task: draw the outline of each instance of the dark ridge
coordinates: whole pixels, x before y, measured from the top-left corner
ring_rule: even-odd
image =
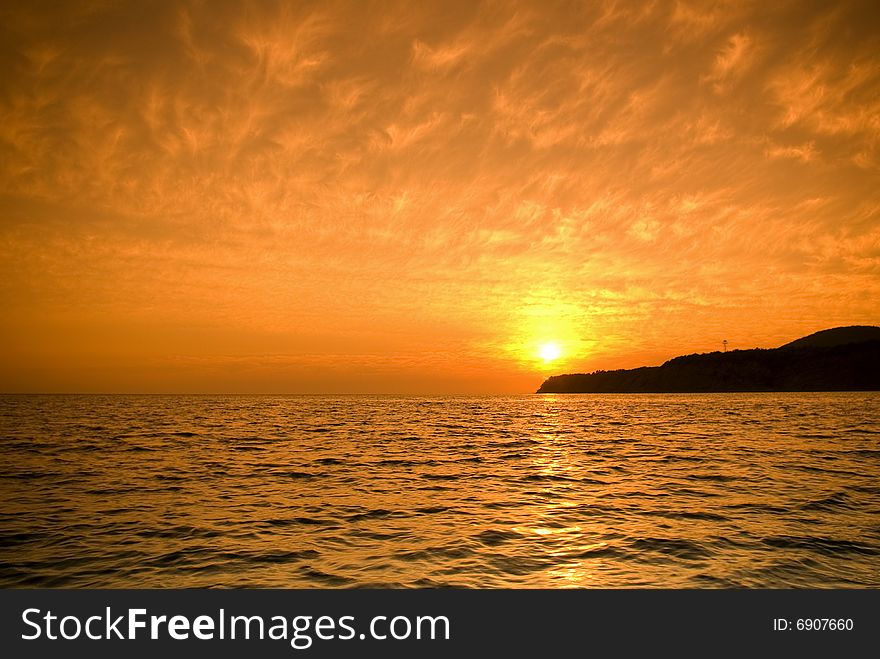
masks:
[[[872,326],[849,326],[823,330],[798,339],[781,346],[782,349],[795,348],[822,347],[832,347],[854,343],[880,340],[880,327]]]
[[[855,326],[824,330],[774,349],[753,349],[680,356],[654,367],[552,376],[542,384],[537,393],[689,393],[714,392],[832,391],[880,390],[880,327]]]

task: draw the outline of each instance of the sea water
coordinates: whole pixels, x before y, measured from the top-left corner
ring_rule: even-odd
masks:
[[[285,396],[1,396],[0,408],[0,587],[668,587],[880,587],[880,393],[773,394],[627,395],[529,395],[505,397]]]

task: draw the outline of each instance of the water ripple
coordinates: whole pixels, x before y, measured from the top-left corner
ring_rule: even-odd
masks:
[[[0,587],[718,587],[878,587],[880,546],[880,395],[869,393],[457,397],[159,396],[0,396]]]

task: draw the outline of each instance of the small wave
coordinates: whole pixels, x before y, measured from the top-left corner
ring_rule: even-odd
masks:
[[[330,457],[326,457],[324,458],[319,458],[314,460],[315,463],[326,466],[335,465],[341,465],[346,464],[346,461],[338,458]]]
[[[825,537],[793,536],[780,535],[766,537],[761,540],[763,544],[777,548],[792,549],[802,549],[830,556],[845,554],[852,554],[875,555],[880,554],[878,548],[853,541]]]
[[[603,543],[603,544],[588,548],[584,550],[575,553],[569,558],[578,559],[605,558],[622,558],[626,556],[626,552],[618,548]]]
[[[355,584],[356,580],[352,578],[326,572],[310,567],[304,567],[299,571],[303,576],[322,585],[332,587],[341,587]]]
[[[731,482],[738,480],[736,477],[720,474],[692,474],[687,477],[692,480],[720,482],[724,483]]]
[[[145,538],[168,538],[172,539],[195,538],[212,538],[221,536],[221,533],[212,529],[206,529],[185,525],[157,529],[141,529],[136,532],[137,536]]]
[[[496,530],[490,529],[482,532],[472,537],[485,546],[496,546],[515,539],[523,537],[520,533],[509,530]]]
[[[684,559],[692,560],[703,559],[710,556],[711,552],[698,543],[689,540],[678,538],[639,538],[630,543],[631,548],[638,551],[651,551]]]
[[[413,460],[399,459],[384,459],[373,464],[383,466],[420,466],[431,463],[436,463],[436,461],[427,461],[425,462]]]
[[[600,485],[608,485],[608,481],[600,479],[588,477],[584,477],[580,479],[579,478],[579,482],[583,484]]]
[[[746,503],[727,504],[723,506],[726,509],[765,513],[778,514],[791,512],[789,508],[763,503],[746,502]]]
[[[861,457],[865,457],[869,458],[880,459],[880,450],[872,449],[856,449],[845,452],[851,455]]]
[[[312,473],[308,472],[296,471],[284,471],[274,474],[275,475],[281,477],[297,480],[307,479],[311,479],[316,477],[319,475]]]
[[[109,488],[105,487],[99,488],[89,488],[84,490],[84,493],[90,495],[101,495],[108,496],[124,494],[129,494],[133,492],[142,492],[141,488],[129,486],[130,487],[125,487]],[[160,491],[164,488],[154,488],[149,491]]]
[[[792,466],[793,468],[814,473],[827,474],[834,474],[839,476],[854,477],[858,477],[862,474],[852,471],[817,467],[810,465],[796,464]]]
[[[211,559],[215,558],[214,552],[208,548],[195,546],[173,551],[143,559],[143,565],[150,567],[173,567],[200,562],[204,559]]]
[[[8,479],[21,480],[25,481],[34,480],[57,477],[59,474],[55,472],[43,471],[20,471],[4,474],[3,477]]]
[[[413,582],[410,586],[417,588],[440,589],[460,589],[471,588],[468,584],[461,582],[456,582],[444,580],[437,580],[426,577],[423,577]]]
[[[705,573],[699,573],[690,578],[698,588],[722,588],[726,589],[737,588],[741,588],[743,584],[732,579]]]
[[[279,551],[260,553],[256,554],[252,553],[240,555],[249,562],[260,563],[286,563],[300,560],[317,558],[320,554],[315,550],[301,550],[297,551]]]
[[[483,507],[490,510],[507,508],[514,507],[521,505],[518,501],[511,501],[503,500],[501,501],[496,501],[485,503]]]
[[[427,514],[432,514],[445,512],[450,510],[450,508],[446,506],[430,506],[426,507],[416,508],[415,511],[416,513]]]
[[[518,480],[525,482],[541,483],[548,482],[582,482],[581,479],[574,478],[567,476],[548,474],[533,474],[516,480]]]
[[[8,578],[8,583],[17,587],[30,588],[62,588],[74,582],[75,578],[69,575],[65,575],[23,572],[12,571]]]
[[[300,516],[288,518],[277,518],[261,520],[258,524],[274,527],[281,527],[301,525],[312,526],[335,526],[336,522],[326,519],[313,517]]]
[[[42,534],[22,532],[18,533],[0,534],[0,548],[8,548],[33,542],[44,537]]]
[[[490,561],[495,569],[504,574],[511,574],[517,576],[525,576],[540,570],[546,569],[548,562],[545,560],[529,556],[503,556],[492,558]]]
[[[369,511],[352,515],[345,518],[346,521],[351,522],[378,519],[383,519],[393,517],[400,517],[405,516],[405,513],[397,512],[385,509],[375,509]]]
[[[803,511],[833,511],[842,508],[848,507],[849,497],[845,492],[838,492],[830,496],[807,502],[798,508]]]
[[[399,532],[386,533],[367,529],[353,528],[348,530],[348,534],[352,536],[381,542],[395,540],[399,540],[403,534]]]
[[[664,462],[687,462],[702,463],[706,462],[706,458],[702,456],[680,455],[668,454],[661,459]]]
[[[431,547],[423,549],[404,551],[397,553],[396,558],[409,562],[423,560],[430,561],[434,561],[441,558],[454,559],[462,559],[474,555],[474,550],[466,547],[455,545],[457,546],[451,546]]]
[[[418,491],[435,492],[444,492],[453,491],[455,488],[446,486],[439,485],[423,485],[414,487],[413,489]]]
[[[725,516],[707,511],[661,511],[657,514],[671,519],[698,520],[721,522],[727,521],[731,518]]]
[[[675,493],[695,496],[702,497],[717,497],[721,496],[719,493],[696,489],[684,487],[675,487]]]

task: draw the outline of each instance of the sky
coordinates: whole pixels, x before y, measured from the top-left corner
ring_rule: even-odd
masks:
[[[678,354],[779,345],[822,328],[880,322],[880,10],[875,2],[539,2],[0,2],[0,392],[518,393],[534,391],[547,375],[658,364]]]

